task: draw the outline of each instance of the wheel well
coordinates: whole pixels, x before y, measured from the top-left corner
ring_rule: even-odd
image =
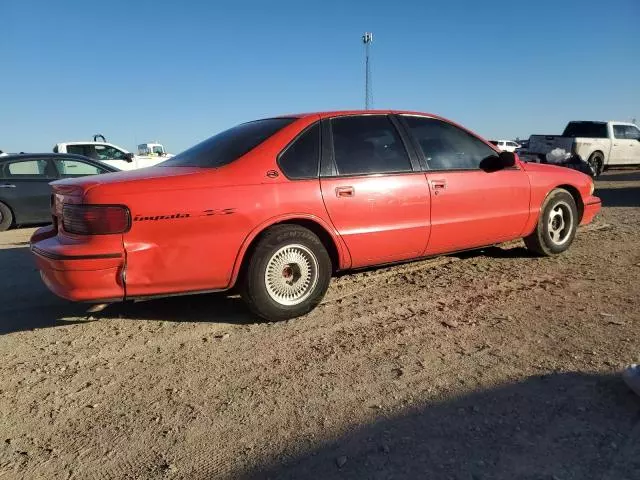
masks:
[[[290,219],[270,225],[263,230],[252,240],[243,257],[240,266],[239,278],[243,275],[246,265],[246,260],[250,258],[259,241],[267,230],[275,226],[284,225],[297,225],[308,229],[318,236],[328,252],[332,265],[333,274],[338,270],[340,265],[338,249],[332,237],[322,225],[312,220],[304,219]]]
[[[16,216],[14,211],[12,207],[7,203],[2,200],[0,200],[0,204],[4,205],[10,212],[12,216],[12,222],[9,226],[9,227],[14,226],[17,224],[16,221]]]
[[[584,210],[584,204],[580,193],[577,188],[571,185],[561,185],[555,188],[567,190],[574,199],[578,212],[579,217],[579,221],[581,221],[583,216]]]
[[[603,151],[597,150],[593,152],[592,152],[590,156],[589,155],[589,159],[593,157],[594,155],[598,154],[600,155],[602,160],[602,164],[604,165],[604,160],[605,160]]]

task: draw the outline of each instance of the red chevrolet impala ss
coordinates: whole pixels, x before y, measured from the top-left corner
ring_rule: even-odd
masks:
[[[30,243],[44,282],[55,294],[76,301],[109,302],[186,293],[221,291],[237,286],[251,309],[261,317],[274,320],[296,317],[312,310],[324,297],[333,272],[409,260],[524,238],[527,248],[541,255],[556,255],[570,247],[579,224],[589,223],[600,208],[600,200],[593,196],[594,184],[587,175],[562,167],[523,163],[512,153],[500,151],[469,131],[440,117],[423,113],[390,111],[352,111],[293,115],[244,123],[218,134],[152,168],[54,182],[52,202],[53,226],[37,230]]]

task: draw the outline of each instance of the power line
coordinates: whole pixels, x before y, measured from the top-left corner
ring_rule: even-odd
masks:
[[[373,40],[373,34],[369,32],[365,32],[362,37],[362,41],[364,45],[365,49],[365,110],[369,109],[373,102],[371,83],[370,56],[370,47]]]

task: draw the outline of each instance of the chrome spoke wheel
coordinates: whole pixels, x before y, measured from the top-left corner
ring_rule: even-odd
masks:
[[[318,262],[312,251],[303,245],[297,244],[282,247],[273,254],[267,263],[264,280],[267,292],[274,301],[282,305],[290,306],[299,304],[309,297],[317,284],[318,276]]]
[[[572,210],[568,204],[564,202],[557,202],[549,213],[547,229],[550,241],[557,245],[562,245],[570,238],[573,228],[573,215]]]

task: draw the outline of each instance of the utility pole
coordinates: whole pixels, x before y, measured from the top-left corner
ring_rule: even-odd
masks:
[[[365,110],[369,110],[372,103],[371,83],[370,58],[370,46],[373,40],[373,34],[369,32],[365,32],[362,37],[362,41],[364,45],[365,49]]]

